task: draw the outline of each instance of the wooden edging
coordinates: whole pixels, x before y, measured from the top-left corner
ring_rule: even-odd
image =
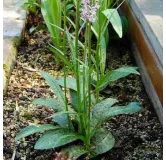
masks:
[[[156,111],[161,122],[162,124],[163,116],[163,110],[162,106],[163,102],[163,72],[162,65],[159,60],[145,33],[141,25],[132,10],[128,2],[124,2],[122,6],[122,10],[126,17],[127,17],[129,24],[129,36],[131,40],[132,50],[133,48],[133,53],[140,70],[142,79],[146,90],[148,95],[151,100]]]

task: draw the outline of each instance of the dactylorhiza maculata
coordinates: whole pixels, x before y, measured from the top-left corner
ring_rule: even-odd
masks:
[[[94,22],[96,19],[96,14],[97,10],[99,7],[98,2],[95,3],[97,4],[90,5],[90,1],[88,0],[83,0],[82,3],[82,11],[81,15],[82,17],[85,21]]]

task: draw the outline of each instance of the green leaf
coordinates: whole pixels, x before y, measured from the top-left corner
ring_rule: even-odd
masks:
[[[111,118],[111,117],[122,114],[132,114],[137,112],[141,110],[142,109],[142,105],[141,107],[140,103],[136,102],[132,102],[130,103],[126,106],[118,106],[110,107],[114,104],[113,103],[109,105],[108,100],[105,100],[99,103],[94,107],[92,111],[91,124],[91,132],[93,135],[94,131],[94,127],[95,129],[96,130],[99,126],[100,128],[100,125]]]
[[[66,86],[69,90],[70,89],[77,91],[76,80],[75,78],[71,77],[66,77]],[[56,81],[60,86],[64,87],[64,77],[58,77],[57,79],[56,77]]]
[[[118,9],[107,9],[102,12],[110,22],[112,25],[115,31],[116,31],[120,38],[122,38],[122,24],[120,16],[117,10]]]
[[[126,106],[116,106],[112,107],[108,113],[107,112],[106,117],[109,117],[107,118],[121,114],[132,114],[137,112],[141,110],[142,108],[141,104],[137,102],[132,102],[130,103]]]
[[[72,111],[74,110],[70,109],[68,109],[71,111],[64,111],[55,113],[46,119],[51,118],[53,118],[56,123],[57,123],[62,127],[66,127],[68,124],[68,119],[67,114],[69,114],[70,116],[70,114],[74,115],[78,113]]]
[[[88,152],[84,146],[74,145],[67,147],[62,150],[61,153],[65,155],[68,153],[69,155],[68,159],[69,158],[76,158],[76,159],[85,154],[88,153]]]
[[[68,124],[68,118],[66,114],[63,114],[59,115],[54,115],[53,117],[55,121],[56,122],[62,127],[66,127]]]
[[[62,44],[62,37],[60,35],[61,31],[57,28],[56,28],[52,25],[49,24],[51,23],[59,27],[61,27],[62,21],[62,8],[61,1],[59,0],[41,0],[41,12],[46,23],[48,29],[51,35],[53,43],[55,46],[60,48]],[[48,22],[50,23],[47,23]]]
[[[66,12],[75,6],[73,5],[75,4],[68,4],[66,7]]]
[[[100,60],[100,70],[102,75],[104,75],[106,62],[106,50],[107,46],[106,48],[106,42],[104,36],[101,36],[100,47],[99,48],[99,52],[100,58],[99,56]]]
[[[37,31],[46,29],[46,26],[43,24],[41,24],[35,27],[32,27],[29,29],[29,33],[32,34],[32,33]]]
[[[100,128],[91,139],[92,147],[93,148],[94,146],[94,149],[91,154],[91,158],[103,153],[104,153],[110,150],[115,144],[115,139],[111,133],[105,129],[104,128]]]
[[[35,149],[49,149],[59,147],[74,141],[78,139],[79,139],[76,135],[76,134],[69,130],[64,128],[61,128],[61,129],[49,131],[44,134],[44,135],[40,137],[38,141],[37,141],[35,145]]]
[[[115,70],[108,72],[105,76],[104,75],[101,79],[97,84],[97,88],[99,88],[101,90],[105,87],[111,82],[115,81],[119,79],[127,76],[131,74],[135,74],[140,75],[138,71],[137,72],[137,67],[123,67],[119,68]]]
[[[57,48],[51,45],[50,46],[52,47],[48,48],[58,57],[70,68],[74,73],[75,71],[72,64],[70,62],[64,55],[65,54],[61,54],[64,52],[62,52]]]
[[[71,89],[69,90],[70,94],[70,99],[72,107],[77,113],[78,110],[78,100],[77,91],[75,91]],[[94,95],[95,94],[91,93],[91,104],[93,107],[96,103],[96,100]]]
[[[118,102],[116,99],[108,98],[104,100],[99,103],[96,104],[93,108],[92,112],[92,116],[102,118],[102,116],[105,116],[101,113],[104,113],[108,111],[109,109],[110,111],[110,109],[114,104]]]
[[[33,102],[33,104],[37,105],[50,107],[56,110],[57,111],[61,111],[65,110],[64,105],[59,102],[53,98],[45,98],[47,99],[41,98],[37,98],[39,99],[35,99]]]
[[[65,114],[72,115],[77,115],[77,111],[76,113],[72,108],[69,108],[69,111],[64,111],[55,113],[45,119],[52,118],[54,118],[54,116],[57,116]]]
[[[54,129],[54,130],[58,128],[59,128],[59,127],[49,124],[45,124],[43,125],[31,125],[21,130],[17,136],[16,136],[15,140],[18,141],[20,139],[30,135],[38,132],[42,132],[47,130],[51,130]]]
[[[47,120],[49,118],[53,118],[56,123],[57,123],[62,127],[66,127],[68,124],[68,119],[67,115],[73,115],[71,116],[75,115],[74,116],[78,114],[71,108],[69,108],[69,111],[63,111],[55,113],[48,117],[47,116]],[[71,123],[70,125],[72,125]]]
[[[75,43],[73,42],[75,42],[72,38],[68,30],[69,29],[66,29],[66,33],[68,42],[70,49],[71,53],[70,51],[71,55],[72,61],[74,69],[76,70],[76,56],[75,47]]]
[[[122,25],[123,31],[123,35],[125,35],[128,31],[129,26],[127,18],[125,16],[121,16]]]
[[[40,72],[47,82],[48,84],[59,99],[64,105],[65,103],[65,97],[60,87],[57,82],[54,78],[54,77],[43,71]]]
[[[111,117],[121,114],[132,114],[137,112],[141,110],[142,106],[141,107],[140,103],[136,102],[132,102],[130,103],[126,106],[118,106],[110,107],[113,105],[108,105],[108,104],[106,105],[102,102],[100,102],[100,103],[96,105],[97,106],[93,108],[92,113],[92,117],[96,118],[102,121],[106,121],[107,120]],[[103,106],[100,105],[103,104]],[[98,107],[101,106],[100,108]]]
[[[78,99],[77,92],[74,90],[71,89],[69,90],[70,94],[70,98],[71,104],[75,111],[78,111]]]
[[[90,123],[91,131],[91,135],[93,135],[96,129],[98,129],[103,122],[104,117],[106,112],[108,112],[113,105],[118,102],[116,99],[108,98],[104,100],[99,103],[96,104],[93,108],[91,112],[91,119]]]

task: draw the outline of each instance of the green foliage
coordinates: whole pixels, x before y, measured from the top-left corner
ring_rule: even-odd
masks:
[[[125,16],[121,16],[121,19],[123,31],[123,35],[125,35],[128,31],[128,26],[129,28],[128,24],[128,21],[126,17]]]
[[[142,109],[140,104],[136,102],[132,102],[130,103],[126,106],[116,106],[112,107],[114,101],[114,99],[112,103],[108,104],[108,100],[107,99],[99,103],[95,106],[94,107],[92,111],[92,119],[91,117],[93,126],[93,128],[95,127],[99,127],[103,122],[109,120],[111,117],[116,116],[122,114],[132,114],[137,112]]]
[[[51,107],[58,112],[50,116],[59,124],[55,126],[47,124],[43,125],[32,125],[25,128],[17,135],[16,140],[17,140],[35,133],[40,132],[46,131],[38,140],[35,145],[35,149],[48,149],[63,146],[74,141],[80,140],[86,145],[87,141],[87,137],[83,134],[79,135],[73,127],[77,123],[79,127],[79,120],[75,117],[73,121],[71,118],[74,115],[78,115],[79,106],[77,106],[77,91],[73,90],[73,87],[75,90],[75,85],[76,83],[74,78],[69,78],[68,76],[71,100],[72,107],[76,110],[69,109],[68,113],[64,109],[63,105],[58,101],[52,98],[42,99],[40,98],[35,100],[33,103],[34,104]],[[115,140],[111,133],[100,127],[104,122],[114,116],[121,114],[129,114],[137,112],[141,109],[140,103],[133,102],[126,106],[117,106],[111,107],[115,104],[119,102],[115,99],[108,98],[95,105],[90,113],[91,117],[90,125],[91,129],[90,134],[90,142],[91,142],[89,147],[92,148],[91,157],[95,157],[96,155],[101,154],[111,149],[115,145]],[[42,74],[51,88],[58,97],[59,99],[63,101],[62,91],[58,83],[64,80],[63,78],[55,79],[50,75],[45,72],[41,71]],[[71,146],[73,147],[63,149],[62,152],[63,153],[69,152],[70,157],[78,157],[88,152],[87,148],[83,146]],[[68,127],[68,120],[67,115],[69,115],[70,125]]]
[[[60,48],[62,47],[62,42],[61,33],[60,29],[54,26],[55,25],[59,27],[61,27],[62,21],[62,8],[61,1],[59,0],[41,0],[41,11],[44,19],[46,23],[48,29],[51,35],[52,41],[55,47],[59,49]]]
[[[75,111],[78,111],[78,99],[77,92],[74,90],[71,89],[69,90],[70,94],[70,98],[71,104]]]
[[[20,139],[30,135],[38,132],[42,132],[47,130],[51,130],[54,129],[54,130],[58,128],[59,127],[49,124],[45,124],[43,125],[31,125],[27,127],[22,130],[21,131],[16,137],[17,138],[15,138],[17,142],[19,139]]]
[[[66,113],[62,114],[58,114],[52,115],[53,118],[56,123],[62,127],[67,127],[68,123],[68,119]]]
[[[97,39],[97,44],[98,42],[96,51],[97,56],[96,54],[97,63],[99,63],[100,69],[101,74],[103,75],[105,71],[106,57],[106,49],[108,45],[109,39],[109,34],[107,26],[105,31],[103,31],[103,28],[106,24],[107,23],[106,18],[103,14],[102,12],[110,7],[112,3],[112,0],[102,0],[100,1],[99,2],[100,7],[97,13],[97,17],[95,22],[92,24],[93,28],[92,30],[94,33]]]
[[[77,145],[74,145],[67,147],[63,149],[62,149],[61,153],[65,155],[66,154],[68,153],[69,155],[68,159],[69,158],[74,158],[72,157],[76,158],[76,159],[85,154],[88,153],[88,152],[84,146]]]
[[[108,9],[113,6],[113,0],[99,0],[100,7],[97,12],[97,16],[96,20],[93,24],[89,21],[83,22],[83,20],[80,21],[81,0],[63,0],[62,2],[59,0],[41,0],[41,10],[49,31],[52,37],[53,44],[50,49],[58,58],[64,62],[64,77],[55,78],[42,70],[41,74],[44,78],[57,98],[45,98],[47,99],[40,98],[33,101],[33,104],[42,106],[51,107],[55,112],[50,116],[45,118],[52,118],[56,125],[48,125],[50,124],[28,126],[20,132],[16,138],[18,140],[37,132],[45,132],[38,140],[35,145],[35,149],[39,149],[41,150],[61,147],[62,154],[69,154],[69,159],[74,157],[78,158],[83,155],[86,155],[91,158],[108,151],[115,145],[115,139],[111,132],[102,127],[104,122],[115,116],[122,114],[130,114],[135,113],[141,110],[141,105],[137,102],[132,102],[125,106],[119,106],[117,99],[109,98],[101,100],[99,93],[105,87],[112,82],[132,74],[140,74],[136,71],[137,67],[123,67],[109,72],[105,75],[105,66],[107,46],[109,38],[108,31],[108,24],[111,23],[114,29],[120,37],[122,37],[123,31],[123,23],[116,9]],[[92,49],[92,30],[95,35],[97,40],[96,50]],[[67,77],[68,70],[73,71],[73,77]],[[85,38],[80,37],[81,33],[85,33]],[[67,54],[69,50],[71,60],[69,60]],[[75,23],[74,24],[72,14],[74,14]],[[67,93],[71,94],[69,99]],[[68,147],[64,146],[69,143]]]
[[[37,11],[37,7],[40,7],[40,5],[37,0],[22,0],[18,2],[17,1],[17,5],[21,6],[27,11],[31,13],[36,13]]]
[[[92,148],[93,146],[94,150],[92,150],[91,157],[94,157],[98,155],[106,152],[110,150],[115,144],[115,139],[111,133],[105,129],[104,128],[100,128],[100,129],[96,131],[95,135],[91,138]]]
[[[76,80],[75,78],[71,77],[67,77],[66,80],[67,82],[66,87],[73,90],[77,91]],[[64,87],[64,77],[58,77],[60,78],[56,78],[56,81],[59,85]]]
[[[129,67],[125,66],[127,67],[122,67],[115,70],[109,72],[100,79],[97,83],[96,88],[100,90],[101,90],[107,86],[110,82],[113,82],[120,79],[125,77],[131,74],[135,74],[139,75],[139,72],[137,72],[137,67]]]
[[[122,32],[123,34],[122,29],[122,24],[120,16],[117,10],[118,9],[107,9],[103,11],[103,13],[110,22],[115,30],[119,36],[121,39],[122,37]]]
[[[31,27],[29,30],[30,35],[31,34],[37,31],[41,30],[45,30],[46,28],[47,27],[43,24],[39,24],[39,25],[35,27]]]
[[[51,45],[50,46],[52,47],[49,48],[57,57],[63,61],[65,65],[69,67],[70,70],[71,68],[71,71],[75,72],[75,71],[72,64],[70,62],[64,55],[64,53],[57,48]]]
[[[52,90],[57,96],[62,103],[65,104],[65,98],[64,94],[58,84],[57,84],[55,79],[54,78],[54,77],[43,71],[41,71],[42,76],[45,78],[48,84],[51,88]]]
[[[39,99],[35,99],[33,102],[33,104],[37,105],[50,107],[54,109],[55,110],[61,112],[59,111],[64,111],[65,109],[63,104],[62,104],[58,101],[53,98],[45,98],[47,99],[41,98],[37,98]]]
[[[97,17],[95,22],[92,23],[92,30],[95,35],[97,39],[96,58],[96,63],[99,64],[99,67],[97,65],[96,67],[98,77],[99,77],[103,76],[105,72],[106,62],[106,51],[108,44],[110,38],[115,39],[116,38],[122,38],[122,35],[127,33],[128,27],[127,19],[123,16],[121,17],[118,12],[118,6],[117,8],[113,8],[117,5],[117,1],[109,0],[100,0],[99,3],[100,7],[97,13]],[[109,38],[108,25],[110,22],[111,24],[114,29],[116,33],[113,32],[111,36]],[[99,68],[98,70],[97,67]]]
[[[76,134],[69,130],[65,128],[59,128],[61,129],[53,130],[49,131],[44,134],[44,135],[39,138],[35,145],[35,149],[49,149],[54,148],[65,145],[66,144],[74,141],[80,138],[76,135]]]

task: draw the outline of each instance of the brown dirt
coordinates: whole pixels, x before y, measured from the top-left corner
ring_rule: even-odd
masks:
[[[54,56],[47,48],[50,39],[48,33],[45,31],[39,31],[31,35],[26,31],[24,39],[20,46],[16,65],[11,75],[8,89],[6,94],[4,97],[4,152],[4,160],[10,160],[15,153],[15,160],[49,160],[53,159],[54,150],[42,151],[34,150],[33,147],[40,134],[36,134],[28,137],[22,140],[21,143],[16,143],[14,139],[17,133],[26,126],[31,123],[41,124],[47,122],[54,123],[53,121],[43,119],[52,113],[52,110],[44,107],[38,108],[31,104],[32,100],[39,97],[54,97],[54,95],[49,88],[39,73],[39,70],[44,70],[55,76],[63,75],[63,73],[60,69],[61,67],[56,64]],[[117,98],[122,105],[132,101],[139,101],[143,106],[142,112],[132,115],[123,115],[112,118],[109,122],[105,123],[105,127],[112,132],[116,139],[116,146],[110,151],[95,159],[112,160],[162,160],[162,127],[158,119],[151,103],[144,89],[140,76],[134,75],[129,76],[109,85],[100,96]],[[128,65],[131,66],[136,66],[130,51],[127,39],[119,40],[110,43],[109,46],[111,46],[108,51],[107,62],[107,70],[115,69],[119,67]]]

